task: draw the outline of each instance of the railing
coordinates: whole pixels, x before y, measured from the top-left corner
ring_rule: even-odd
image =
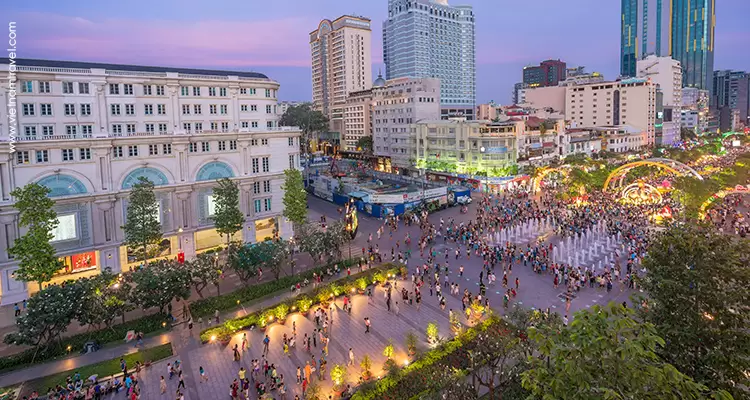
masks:
[[[109,137],[129,137],[150,136],[165,136],[173,134],[170,132],[164,132],[160,131],[158,132],[142,132],[120,133],[111,133],[110,132]]]
[[[128,76],[154,77],[167,77],[167,72],[141,72],[131,71],[109,70],[105,70],[105,74],[109,75]]]
[[[179,73],[177,78],[190,79],[199,79],[220,80],[227,80],[230,78],[227,76],[219,76],[209,75],[189,74],[185,74]]]
[[[65,134],[63,135],[44,135],[22,136],[18,137],[18,141],[29,141],[52,140],[90,139],[94,136],[90,134],[79,134],[71,135]]]
[[[77,73],[90,74],[92,73],[90,69],[67,68],[47,67],[22,66],[17,66],[17,70],[23,72],[42,72],[65,73]]]

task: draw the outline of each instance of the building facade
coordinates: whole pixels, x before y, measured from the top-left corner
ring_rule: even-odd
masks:
[[[586,127],[607,126],[630,125],[646,133],[649,146],[655,144],[656,117],[657,98],[656,94],[657,86],[649,79],[634,78],[620,81],[598,83],[566,87],[565,102],[566,117],[573,127]]]
[[[709,100],[710,96],[708,91],[695,88],[682,88],[681,120],[681,127],[692,129],[698,134],[704,132],[708,129],[708,122],[710,117],[709,112]]]
[[[628,153],[642,151],[644,147],[649,145],[647,137],[647,133],[642,130],[635,127],[624,125],[619,126],[605,126],[592,128],[592,130],[597,136],[601,138],[602,143],[601,150],[616,153]]]
[[[413,148],[410,126],[422,120],[435,120],[440,119],[440,103],[441,83],[438,79],[430,78],[397,78],[386,81],[385,86],[373,87],[373,105],[372,117],[374,154],[377,156],[390,157],[392,165],[399,167],[409,167],[414,165]]]
[[[736,71],[725,70],[721,71],[715,71],[713,77],[713,92],[711,98],[711,106],[717,109],[727,107],[732,110],[737,110],[739,114],[740,122],[746,126],[750,126],[750,95],[750,73],[743,71]]]
[[[679,61],[675,60],[670,57],[660,57],[652,55],[637,61],[638,77],[647,78],[659,86],[657,105],[657,119],[655,128],[655,141],[657,145],[670,145],[680,140],[680,124],[682,96],[682,71]]]
[[[373,127],[372,124],[372,114],[374,102],[373,89],[366,90],[350,93],[347,99],[344,114],[344,134],[341,145],[342,149],[349,151],[358,151],[357,143],[362,137],[372,136]]]
[[[620,72],[623,77],[635,77],[637,73],[637,61],[649,55],[668,56],[680,62],[683,71],[682,78],[682,87],[693,87],[711,91],[714,56],[715,0],[622,0],[621,17],[621,33]]]
[[[523,68],[523,83],[527,85],[531,88],[540,87],[557,86],[558,83],[566,79],[567,72],[566,63],[559,60],[546,60],[541,62],[538,66],[527,66]]]
[[[440,101],[442,118],[459,116],[475,120],[476,93],[475,48],[474,14],[471,6],[450,6],[446,0],[388,0],[388,19],[383,22],[383,59],[386,66],[386,79],[407,77],[418,78],[438,78],[441,83]]]
[[[337,132],[343,132],[344,109],[349,93],[369,89],[372,82],[371,49],[371,36],[370,19],[362,17],[344,15],[335,20],[322,20],[315,31],[311,32],[309,36],[312,65],[313,108],[324,113],[329,118],[330,130]]]
[[[134,251],[123,244],[124,236],[121,226],[125,224],[130,188],[143,176],[155,184],[163,239],[153,250],[158,257],[176,257],[181,251],[188,257],[226,242],[214,229],[212,218],[215,207],[212,190],[217,179],[227,177],[240,186],[240,207],[246,220],[236,238],[252,243],[277,235],[288,238],[293,234],[291,226],[282,216],[283,170],[299,167],[299,128],[277,127],[278,116],[276,112],[278,84],[259,73],[237,72],[37,60],[16,60],[18,73],[14,88],[4,81],[0,86],[0,98],[6,104],[12,104],[17,116],[17,125],[9,125],[6,107],[0,110],[0,303],[9,304],[25,298],[37,285],[27,286],[13,278],[17,265],[6,251],[23,232],[10,191],[34,182],[50,188],[60,223],[53,233],[53,244],[65,265],[53,282],[95,274],[106,267],[120,272],[138,264]]]

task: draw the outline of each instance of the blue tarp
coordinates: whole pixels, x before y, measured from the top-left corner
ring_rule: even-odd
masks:
[[[333,202],[338,205],[344,205],[349,201],[349,197],[347,196],[336,193],[333,193]]]

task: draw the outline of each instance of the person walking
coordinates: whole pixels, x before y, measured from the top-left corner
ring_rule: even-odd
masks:
[[[201,380],[201,382],[207,382],[208,380],[208,378],[204,368],[201,366],[199,366],[199,372]]]
[[[268,335],[265,335],[265,339],[264,337],[263,342],[264,347],[263,352],[264,355],[268,354],[269,349],[270,339]]]
[[[167,387],[166,381],[163,375],[160,378],[160,392],[161,394],[165,394]]]
[[[349,351],[349,360],[348,365],[354,365],[354,353],[352,348],[350,348]]]
[[[365,317],[364,319],[365,323],[365,327],[366,327],[365,333],[370,333],[370,329],[371,325],[370,319],[369,317]]]
[[[178,374],[179,383],[178,384],[177,390],[180,390],[178,389],[183,388],[184,390],[185,386],[184,379],[182,371],[181,370]]]

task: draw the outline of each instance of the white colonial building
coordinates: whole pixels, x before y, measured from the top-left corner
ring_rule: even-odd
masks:
[[[55,281],[94,274],[104,268],[120,271],[135,265],[138,261],[122,242],[129,190],[139,177],[146,177],[155,184],[164,239],[159,247],[159,257],[176,257],[181,251],[188,257],[226,242],[215,231],[211,218],[214,208],[212,188],[218,178],[230,177],[239,184],[241,191],[240,207],[247,220],[238,236],[247,243],[278,235],[289,238],[292,226],[282,216],[283,170],[299,167],[299,132],[298,128],[278,127],[277,100],[278,83],[259,73],[35,60],[15,60],[17,71],[15,84],[0,82],[0,99],[6,107],[0,108],[0,303],[9,304],[25,298],[37,285],[27,285],[14,279],[16,265],[7,252],[21,233],[11,191],[34,181],[50,188],[60,223],[54,233],[54,245],[66,265]],[[9,59],[0,60],[3,70],[9,71]]]

